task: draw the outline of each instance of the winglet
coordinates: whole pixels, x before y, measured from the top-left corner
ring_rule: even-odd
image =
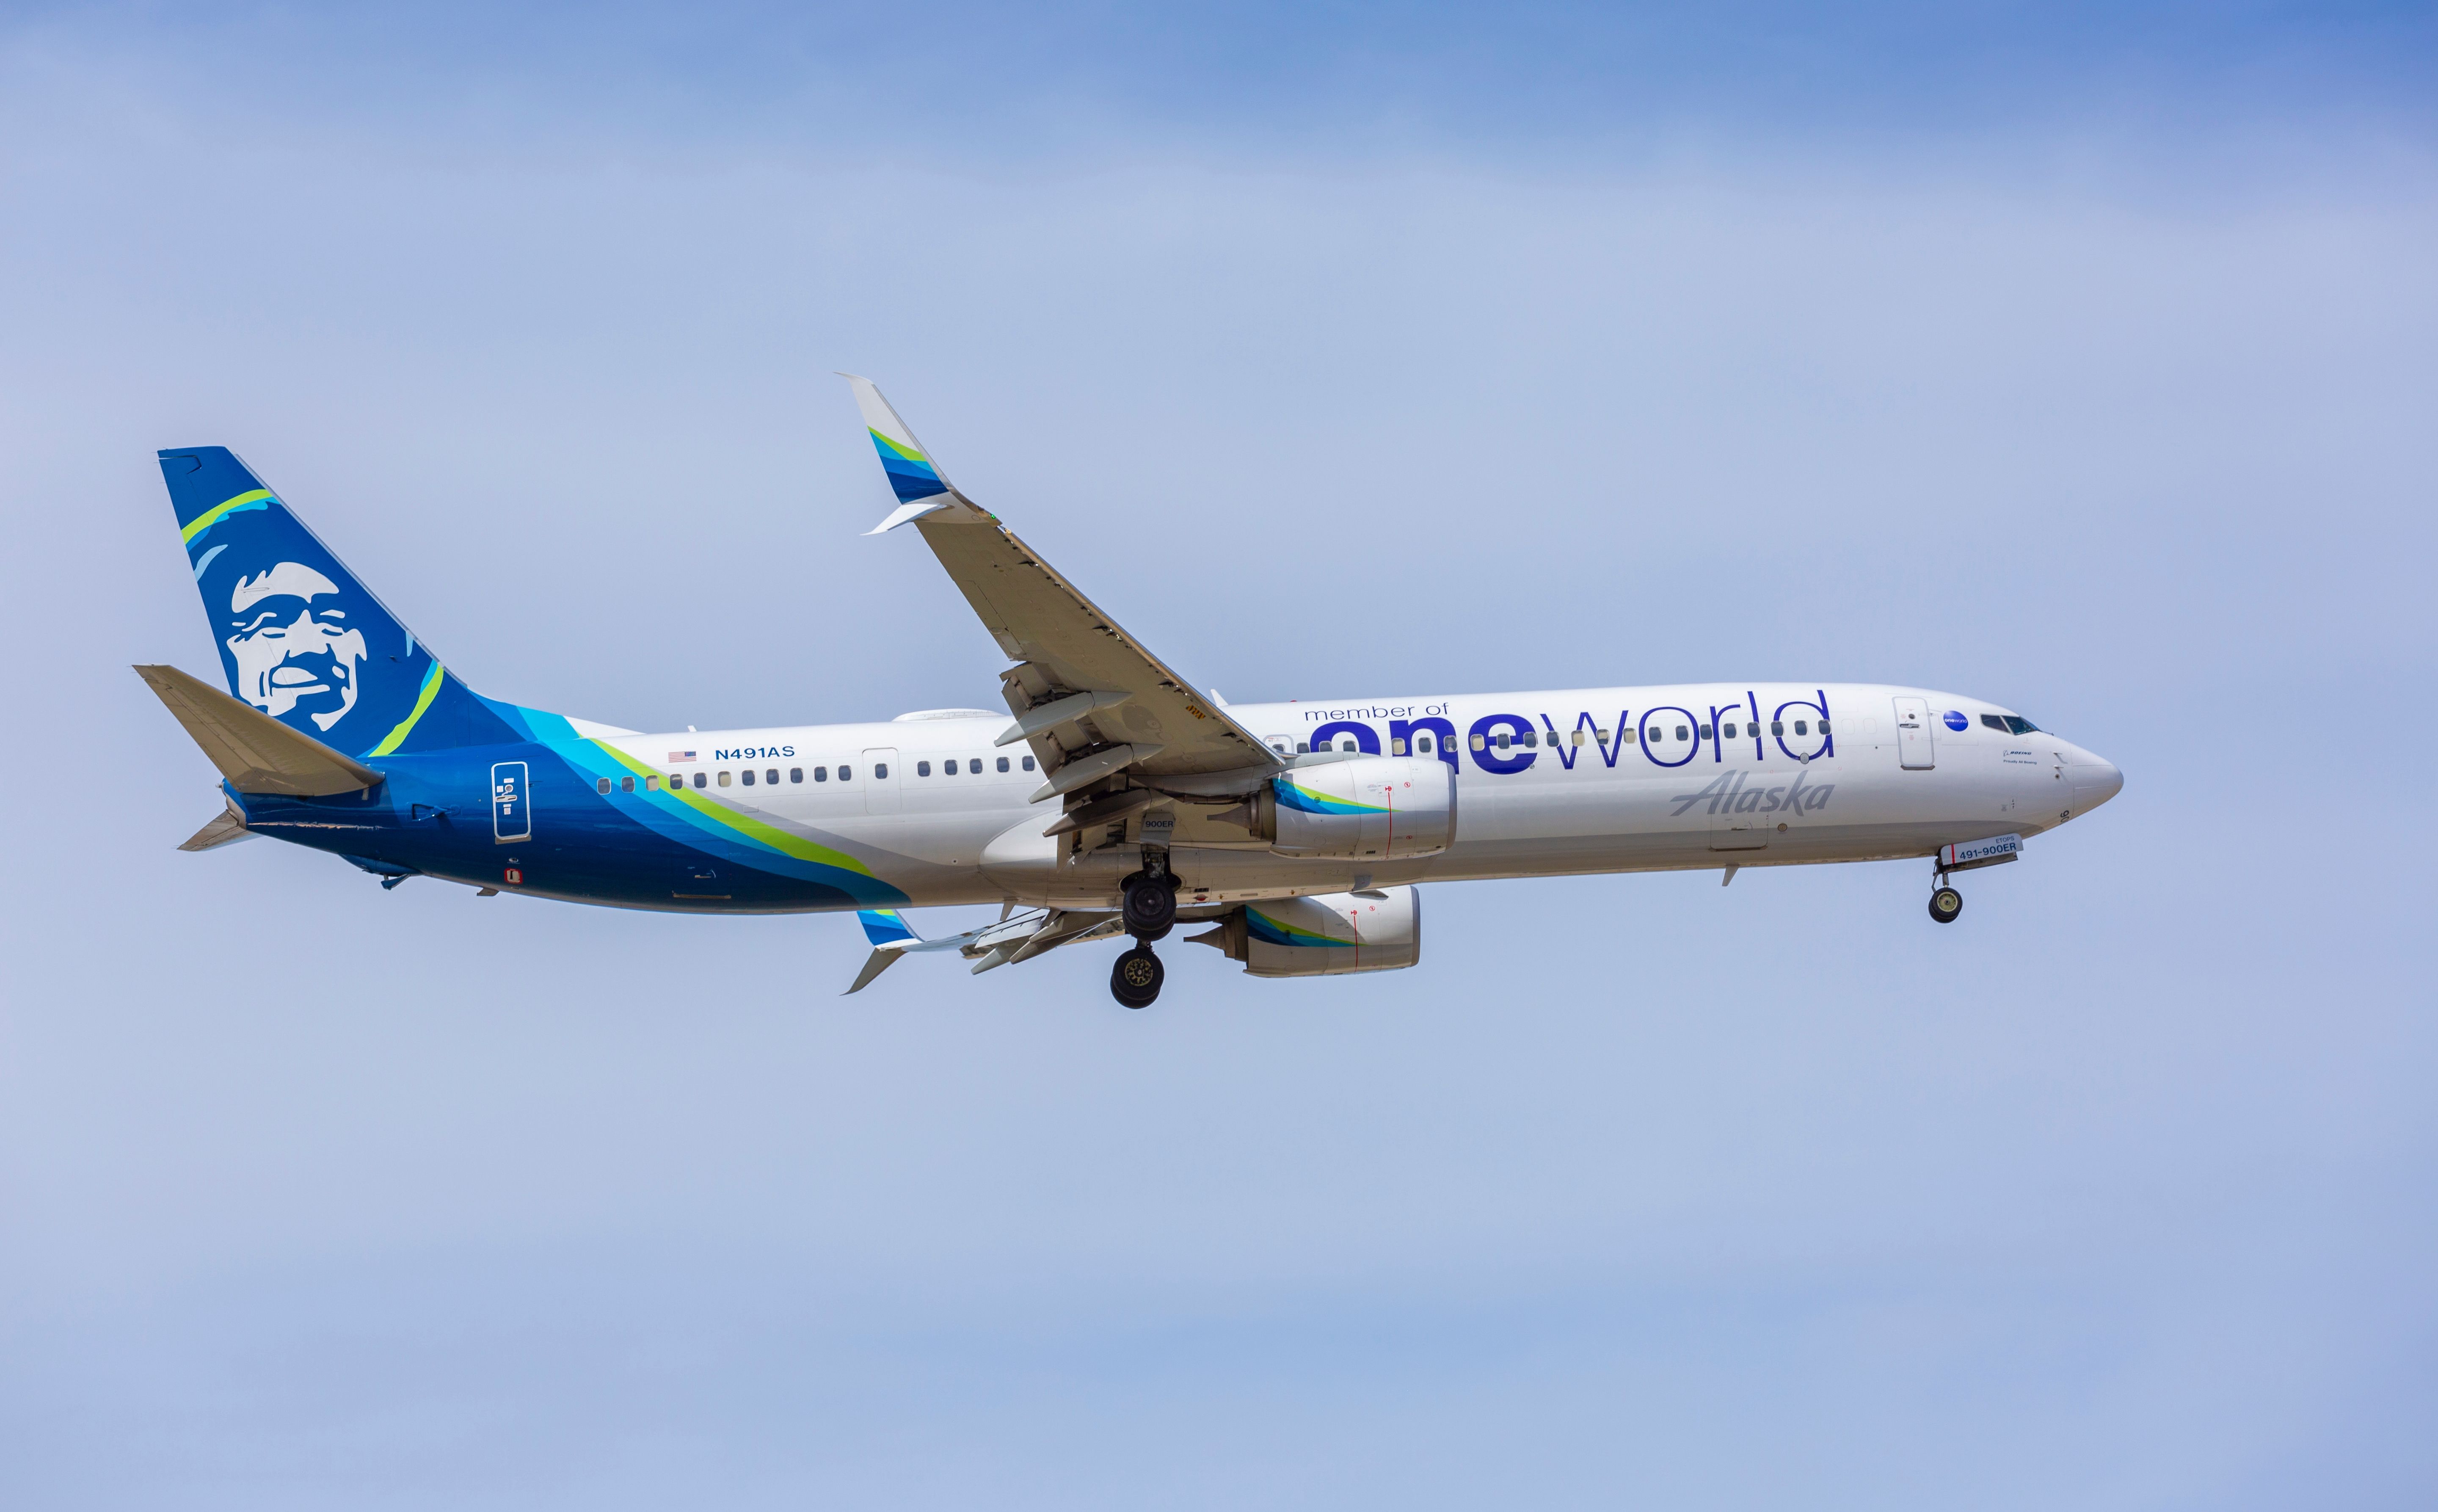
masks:
[[[920,938],[905,922],[895,909],[858,911],[857,916],[874,949],[856,979],[843,995],[851,995],[861,990],[902,957],[908,948],[921,943]]]
[[[868,535],[882,534],[907,522],[956,503],[960,498],[909,427],[871,381],[856,374],[839,373],[850,382],[863,419],[900,507]]]
[[[901,948],[906,945],[920,942],[920,937],[905,921],[896,909],[859,910],[857,916],[873,947],[895,946]]]

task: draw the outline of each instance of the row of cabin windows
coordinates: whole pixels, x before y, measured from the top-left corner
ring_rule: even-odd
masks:
[[[1517,745],[1536,749],[1542,738],[1531,731],[1518,735],[1509,731],[1491,737],[1476,733],[1470,738],[1471,750],[1509,750]],[[1761,725],[1752,721],[1742,722],[1740,738],[1737,721],[1722,721],[1715,736],[1709,723],[1699,726],[1700,738],[1758,738]],[[1412,755],[1434,755],[1434,737],[1424,735],[1414,738]],[[1673,738],[1682,743],[1693,738],[1693,727],[1679,724],[1673,727]],[[1810,736],[1811,720],[1791,720],[1795,737]],[[1771,736],[1786,736],[1789,721],[1771,720],[1768,727]],[[1407,742],[1402,738],[1391,738],[1390,755],[1407,756]],[[1605,728],[1588,732],[1603,747],[1610,743],[1611,732]],[[1359,750],[1358,743],[1351,738],[1340,740],[1337,749],[1347,754]],[[1586,732],[1580,728],[1570,733],[1572,745],[1585,745]],[[1637,738],[1638,731],[1629,728],[1622,732],[1623,739],[1631,744]],[[1668,738],[1667,728],[1653,730],[1650,738],[1654,742]],[[1547,732],[1546,743],[1555,748],[1561,741],[1558,732]],[[1296,754],[1311,754],[1310,742],[1297,742]],[[1830,734],[1829,720],[1817,721],[1821,736]],[[1274,748],[1285,755],[1282,742]],[[2028,721],[2015,720],[2027,728]],[[1996,718],[1985,716],[1985,723]]]
[[[596,790],[601,794],[636,792],[636,778],[627,775],[617,779],[597,778]],[[762,769],[757,780],[766,785],[780,785],[782,778],[780,768]],[[831,769],[823,765],[810,769],[810,781],[823,784],[831,779]],[[806,768],[788,767],[786,779],[789,784],[802,784],[807,779]],[[703,789],[711,786],[713,774],[699,771],[691,774],[693,788]],[[646,774],[643,780],[644,792],[660,791],[662,779],[657,774]],[[846,783],[855,779],[853,766],[843,763],[837,768],[837,780]],[[756,786],[757,771],[749,768],[736,774],[745,787]],[[671,773],[665,781],[672,791],[686,786],[687,774]],[[874,763],[873,775],[875,780],[887,780],[890,772],[887,763]],[[969,758],[965,763],[973,774],[980,774],[984,768],[980,758]],[[731,771],[716,772],[716,786],[732,786]],[[1036,770],[1034,756],[1021,756],[1021,771]],[[930,762],[917,761],[918,775],[930,775]],[[999,757],[997,764],[999,772],[1010,771],[1009,757]],[[955,759],[944,763],[948,774],[953,775],[960,767]]]
[[[982,775],[985,770],[983,758],[964,758],[963,770],[970,775]],[[958,758],[947,758],[943,763],[944,774],[952,776],[960,774],[960,762]],[[928,760],[918,760],[916,764],[916,775],[928,777],[932,774],[932,764]],[[996,758],[996,771],[1003,774],[1011,772],[1011,758],[1003,756]],[[1035,758],[1029,755],[1021,757],[1021,770],[1027,772],[1035,771]]]

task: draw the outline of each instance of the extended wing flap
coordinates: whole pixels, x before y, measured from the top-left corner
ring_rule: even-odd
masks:
[[[134,668],[237,792],[247,793],[324,796],[373,788],[384,781],[381,774],[173,667],[138,665]]]

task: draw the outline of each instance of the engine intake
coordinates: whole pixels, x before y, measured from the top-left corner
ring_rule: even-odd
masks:
[[[1282,856],[1380,861],[1422,859],[1444,851],[1454,841],[1457,813],[1456,775],[1452,766],[1434,758],[1369,756],[1293,770],[1276,776],[1244,804],[1215,817],[1244,827]]]

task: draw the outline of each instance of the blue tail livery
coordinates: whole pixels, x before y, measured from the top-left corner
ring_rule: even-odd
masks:
[[[162,451],[159,460],[231,695],[343,754],[362,758],[456,746],[500,743],[567,731],[556,717],[481,698],[465,685],[290,509],[233,452],[220,446]]]

